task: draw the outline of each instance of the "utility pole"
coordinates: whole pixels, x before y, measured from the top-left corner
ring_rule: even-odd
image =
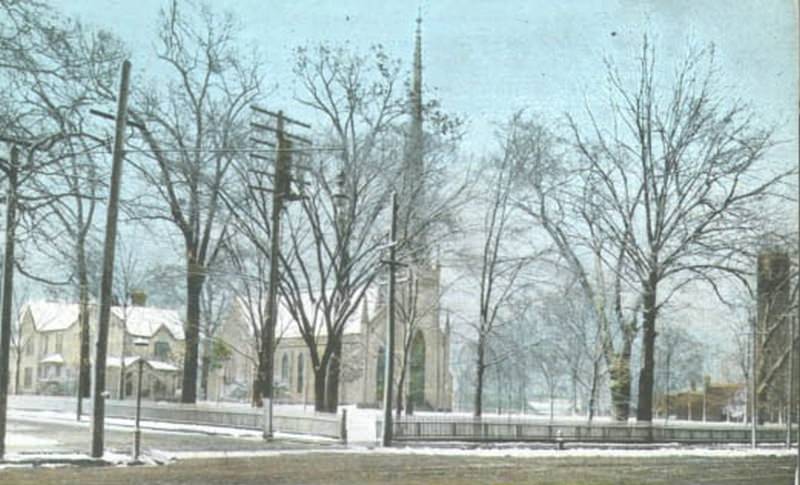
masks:
[[[798,441],[794,485],[800,485],[800,429],[798,431]],[[798,198],[798,242],[797,240],[798,248],[798,263],[800,268],[800,198]],[[800,297],[798,297],[798,301],[796,301],[797,315],[797,322],[800,326]],[[798,427],[800,428],[800,399],[798,399]],[[798,124],[797,126],[798,134],[800,134],[800,113],[798,116]],[[798,171],[798,190],[800,190],[800,171]],[[798,145],[798,153],[800,156],[800,145]],[[798,38],[798,44],[800,44],[800,38]],[[794,349],[794,340],[792,343]],[[800,377],[800,373],[798,373],[798,377]],[[798,390],[800,390],[800,386],[798,386]]]
[[[2,324],[0,328],[0,460],[5,456],[5,446],[7,415],[7,403],[8,395],[10,344],[12,300],[14,265],[14,246],[16,218],[17,196],[17,182],[19,163],[19,151],[16,145],[12,144],[8,172],[7,170],[8,183],[5,239],[5,249],[3,262],[4,266],[2,288],[2,305],[0,319]]]
[[[280,218],[284,203],[302,198],[291,191],[292,139],[310,145],[310,140],[285,132],[285,123],[292,123],[308,129],[311,125],[287,118],[281,110],[275,113],[252,105],[254,111],[276,118],[276,128],[256,123],[250,123],[255,128],[274,132],[277,139],[277,150],[272,190],[261,187],[251,187],[258,190],[272,192],[270,265],[267,310],[268,316],[267,328],[261,331],[261,356],[259,364],[259,379],[262,386],[260,390],[264,399],[265,424],[262,437],[267,440],[273,438],[274,367],[274,346],[278,304],[277,291],[279,282],[280,238]],[[267,142],[258,142],[262,144],[270,144]]]
[[[272,425],[274,389],[274,338],[277,315],[277,287],[279,275],[280,216],[283,206],[283,195],[288,193],[288,173],[291,161],[289,151],[290,147],[284,135],[284,120],[282,110],[277,117],[277,140],[278,150],[276,158],[274,182],[274,188],[272,195],[271,234],[269,284],[268,291],[268,314],[269,320],[266,331],[262,331],[262,375],[263,391],[266,396],[265,408],[267,415],[267,425],[264,430],[264,439],[271,439],[273,435]]]
[[[788,384],[787,415],[787,429],[786,444],[787,448],[791,448],[792,432],[792,418],[794,407],[794,391],[795,347],[795,318],[792,316],[788,316],[790,327],[789,373]]]
[[[392,389],[394,385],[393,377],[394,371],[395,325],[395,277],[397,234],[397,215],[398,211],[397,194],[393,192],[391,201],[392,210],[390,240],[389,245],[389,259],[388,263],[389,271],[387,324],[386,331],[385,373],[384,380],[383,421],[382,446],[387,447],[391,446],[392,438]]]
[[[120,189],[127,117],[127,106],[131,63],[126,59],[122,65],[121,78],[115,122],[115,135],[112,160],[111,182],[107,213],[102,277],[101,281],[100,302],[95,360],[94,399],[92,430],[92,442],[91,457],[102,458],[104,450],[104,414],[106,374],[106,360],[112,292],[114,259]]]
[[[757,351],[757,327],[756,320],[752,318],[752,330],[751,334],[752,338],[751,360],[750,364],[751,382],[751,447],[755,449],[757,446],[757,424],[758,420],[757,389],[757,380],[756,371],[757,367],[756,363]]]

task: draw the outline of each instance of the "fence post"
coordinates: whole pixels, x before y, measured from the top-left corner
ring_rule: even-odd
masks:
[[[343,444],[347,444],[347,409],[342,409],[342,412],[340,420],[340,440]]]
[[[272,436],[273,429],[272,424],[272,417],[271,407],[264,403],[263,409],[263,413],[264,419],[262,423],[262,427],[263,435],[265,439]]]

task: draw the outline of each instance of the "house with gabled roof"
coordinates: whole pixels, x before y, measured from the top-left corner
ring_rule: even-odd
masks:
[[[132,305],[112,306],[109,332],[106,376],[107,390],[113,398],[127,398],[134,395],[138,359],[143,358],[143,396],[159,399],[173,399],[180,382],[180,367],[184,350],[184,334],[182,321],[177,311],[143,306],[146,300],[140,295]],[[43,301],[25,303],[19,314],[19,333],[24,343],[19,365],[20,379],[18,393],[76,395],[79,372],[80,341],[79,305],[74,303]],[[94,363],[95,340],[97,325],[97,306],[89,305],[91,359]],[[134,346],[135,339],[146,339],[147,347]]]

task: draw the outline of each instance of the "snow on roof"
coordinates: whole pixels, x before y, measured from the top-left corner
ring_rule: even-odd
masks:
[[[106,367],[120,367],[120,363],[121,361],[119,357],[113,357],[109,356],[106,360]],[[128,367],[132,365],[137,362],[139,356],[127,356],[124,360],[124,367]]]
[[[169,363],[160,361],[152,360],[145,360],[145,363],[155,370],[168,371],[179,371],[178,367]]]
[[[184,340],[183,323],[177,311],[173,310],[149,307],[133,306],[113,306],[111,310],[113,315],[124,322],[129,333],[135,336],[149,338],[155,335],[162,326],[176,339]],[[79,311],[79,305],[75,303],[52,302],[41,301],[27,303],[23,308],[20,315],[24,315],[26,311],[30,311],[35,329],[40,332],[65,330],[78,321]],[[95,320],[97,315],[92,315]],[[92,312],[96,311],[94,306]]]
[[[184,340],[184,333],[182,321],[177,311],[157,308],[137,306],[129,306],[125,307],[115,306],[111,309],[114,315],[125,323],[128,332],[135,336],[148,338],[154,336],[162,326],[177,340]]]
[[[24,315],[26,311],[30,312],[35,329],[40,332],[47,332],[67,329],[77,322],[79,313],[79,308],[78,304],[54,302],[39,301],[37,302],[30,302],[25,305],[20,314]]]
[[[61,354],[51,354],[40,360],[40,364],[64,364],[65,360]]]
[[[156,360],[145,359],[144,363],[155,370],[166,371],[179,371],[178,367],[169,363]],[[124,360],[124,364],[126,368],[134,365],[140,360],[140,356],[126,356]],[[107,367],[120,367],[120,357],[107,357]]]
[[[377,312],[378,304],[378,290],[374,288],[368,288],[357,308],[355,308],[344,323],[343,335],[358,334],[362,332],[361,324],[365,305],[368,319],[373,318]],[[300,338],[301,334],[286,300],[282,298],[279,301],[276,331],[276,337],[283,338]],[[327,331],[322,312],[323,307],[318,294],[304,293],[301,298],[302,306],[307,318],[312,322],[316,322],[316,336],[325,336]],[[243,298],[237,298],[238,302],[245,318],[257,318],[261,315],[266,315],[266,301],[260,305],[254,304],[251,308]],[[252,329],[249,324],[248,329],[252,334]]]

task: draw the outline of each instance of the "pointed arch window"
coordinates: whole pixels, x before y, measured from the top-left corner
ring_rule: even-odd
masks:
[[[297,357],[297,382],[296,393],[303,393],[304,381],[304,362],[303,355],[301,352]]]
[[[284,353],[282,358],[281,369],[281,380],[284,382],[288,382],[289,378],[289,354]]]

